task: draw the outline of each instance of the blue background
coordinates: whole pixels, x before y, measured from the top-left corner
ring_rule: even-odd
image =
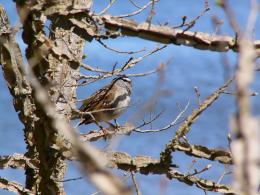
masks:
[[[177,103],[184,107],[190,100],[190,105],[186,115],[197,107],[197,100],[194,90],[194,86],[199,87],[202,100],[224,83],[224,67],[221,60],[223,55],[227,56],[230,65],[233,70],[237,63],[237,54],[231,51],[223,53],[204,51],[183,46],[169,45],[167,48],[147,58],[127,73],[138,73],[156,68],[160,64],[172,59],[164,72],[164,82],[160,82],[157,74],[145,77],[133,78],[133,90],[132,105],[128,110],[118,121],[122,124],[126,121],[136,124],[142,123],[142,118],[149,118],[149,113],[146,107],[156,94],[160,94],[156,100],[156,104],[153,108],[153,112],[158,112],[162,109],[166,109],[163,115],[153,124],[153,128],[161,127],[169,123],[179,113]],[[223,94],[199,119],[193,126],[188,136],[190,143],[203,145],[213,148],[227,148],[227,134],[230,130],[230,121],[235,111],[235,97]],[[23,126],[19,120],[12,104],[12,100],[1,71],[0,76],[0,155],[7,155],[15,153],[22,153],[26,152],[23,136]],[[158,159],[160,153],[174,134],[177,126],[164,132],[145,134],[133,133],[129,136],[113,138],[113,149],[126,152],[132,155],[149,155]],[[187,15],[188,21],[199,15],[204,6],[203,1],[183,0],[174,0],[170,1],[162,0],[154,6],[156,14],[153,18],[154,24],[168,22],[171,27],[181,24],[181,16]],[[176,180],[168,181],[165,176],[155,175],[144,176],[136,174],[142,194],[176,194],[180,195],[199,194],[205,194],[202,190],[182,184]],[[106,49],[96,42],[87,43],[84,51],[87,56],[85,63],[93,66],[110,70],[116,61],[121,66],[129,59],[129,55],[116,53]],[[224,22],[221,28],[221,34],[234,36],[223,10],[215,5],[214,0],[209,1],[211,10],[202,17],[191,30],[211,33],[215,32],[212,22],[211,17],[216,16]],[[111,40],[103,41],[111,47],[125,51],[136,51],[145,47],[146,51],[140,54],[130,55],[135,57],[140,56],[146,52],[151,50],[158,45],[153,42],[131,37],[124,37]],[[242,29],[244,29],[250,8],[250,0],[230,0],[230,4]],[[97,190],[83,179],[64,183],[67,194],[91,194]],[[224,169],[224,165],[205,160],[198,159],[195,168],[202,169],[208,164],[213,164],[212,169],[198,176],[217,181]],[[137,9],[126,0],[117,1],[109,11],[113,16],[131,12]],[[177,151],[173,156],[174,162],[180,166],[180,170],[185,174],[195,158],[187,156]],[[86,97],[100,87],[112,80],[108,79],[83,87],[78,90],[79,99]],[[24,179],[24,172],[20,170],[5,169],[0,171],[0,176],[23,183]],[[0,3],[5,7],[13,26],[19,22],[14,3],[10,1],[0,0]],[[65,179],[80,177],[80,171],[77,164],[69,162],[69,168]],[[259,96],[251,97],[252,103],[252,110],[255,115],[260,115],[260,105]],[[259,72],[256,72],[254,82],[251,87],[252,91],[259,92],[259,83],[260,79]],[[106,6],[107,1],[95,1],[93,10],[98,12]],[[150,10],[149,8],[141,14],[132,18],[140,22],[145,21]],[[105,150],[110,143],[103,141],[98,141],[94,145]],[[223,184],[232,182],[232,176],[228,175],[222,180]],[[80,132],[86,132],[96,126],[82,126]],[[17,39],[23,51],[26,47],[18,34]],[[260,39],[260,29],[256,27],[255,32],[256,39]],[[148,1],[135,1],[141,6]],[[6,191],[0,190],[0,194],[13,194]],[[260,26],[259,16],[256,26]],[[126,182],[132,184],[130,177]],[[123,172],[117,171],[118,174],[123,176]]]

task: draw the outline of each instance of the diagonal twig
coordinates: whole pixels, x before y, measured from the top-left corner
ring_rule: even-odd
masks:
[[[183,123],[177,130],[174,137],[172,138],[166,146],[164,151],[161,154],[161,158],[162,162],[169,163],[171,163],[171,152],[175,150],[174,149],[175,145],[179,142],[180,138],[181,138],[185,137],[188,132],[190,131],[190,127],[208,107],[210,107],[212,103],[216,101],[219,97],[233,81],[233,77],[232,79],[229,79],[225,84],[215,91],[199,105],[199,107],[192,112]]]

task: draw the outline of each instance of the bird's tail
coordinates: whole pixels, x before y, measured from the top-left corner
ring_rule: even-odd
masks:
[[[72,111],[72,116],[71,114],[70,120],[74,120],[79,119],[81,118],[79,113],[75,111]]]
[[[76,111],[72,111],[72,116],[71,114],[70,120],[75,120],[80,119],[80,121],[79,125],[86,124],[84,125],[89,124],[94,122],[94,121],[92,116],[88,114],[83,115],[80,113]]]

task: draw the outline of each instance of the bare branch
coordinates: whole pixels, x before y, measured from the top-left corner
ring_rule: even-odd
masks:
[[[164,46],[158,46],[146,54],[142,56],[135,59],[132,59],[125,64],[122,68],[114,70],[116,71],[114,72],[120,72],[124,71],[133,67],[138,63],[145,59],[147,57],[167,47],[167,45],[162,45]]]
[[[109,46],[102,41],[100,40],[102,39],[96,39],[99,43],[107,49],[108,49],[117,53],[124,54],[134,54],[139,53],[145,51],[145,48],[141,49],[137,51],[121,51],[117,49],[109,47]]]
[[[131,4],[135,6],[136,8],[141,9],[142,7],[138,5],[132,0],[128,0]]]
[[[214,92],[203,101],[198,108],[194,110],[190,116],[188,117],[187,118],[183,124],[176,132],[175,139],[177,140],[184,136],[188,133],[190,128],[189,127],[197,120],[201,113],[207,109],[211,104],[217,100],[222,93],[226,90],[228,86],[232,83],[233,79],[229,79],[226,83]]]
[[[153,129],[145,130],[141,130],[140,128],[152,123],[153,122],[159,118],[161,116],[162,112],[156,115],[148,121],[144,121],[143,124],[139,125],[140,126],[135,127],[131,124],[130,123],[126,123],[125,126],[121,126],[114,129],[113,128],[109,131],[105,133],[104,131],[97,131],[93,130],[86,134],[81,134],[80,136],[82,141],[97,141],[97,140],[102,138],[106,138],[113,135],[130,135],[132,131],[134,131],[140,133],[154,133],[163,131],[167,130],[177,124],[178,121],[182,116],[187,109],[189,105],[189,101],[186,106],[170,124],[163,127],[159,129],[157,129],[151,130]]]
[[[49,122],[50,126],[48,129],[49,133],[53,133],[50,131],[55,131],[57,134],[55,146],[53,144],[52,148],[56,147],[57,150],[64,151],[69,151],[79,158],[82,162],[86,175],[88,175],[92,182],[106,194],[128,194],[129,192],[120,181],[113,175],[105,169],[103,165],[105,161],[101,161],[104,159],[100,156],[98,151],[88,144],[84,144],[79,141],[75,132],[68,123],[62,114],[58,113],[54,104],[50,99],[47,91],[40,83],[36,77],[30,67],[35,67],[43,57],[47,55],[50,50],[51,44],[48,44],[49,42],[46,37],[42,36],[43,42],[43,46],[39,48],[34,48],[37,49],[32,57],[28,59],[30,66],[26,66],[27,75],[26,75],[31,85],[34,90],[34,99],[38,106],[38,109],[43,111],[45,114],[45,119]],[[4,64],[9,61],[8,57],[12,57],[17,60],[21,63],[19,68],[21,69],[25,67],[22,63],[20,50],[15,50],[17,45],[14,39],[10,39],[8,35],[7,37],[3,37],[3,41],[1,41],[1,48],[3,47],[8,55],[3,59]],[[66,152],[62,153],[66,157]],[[67,141],[64,142],[64,136]],[[2,45],[2,42],[7,43]],[[15,64],[16,62],[10,65],[10,66]]]
[[[152,2],[152,4],[151,9],[147,18],[146,21],[149,25],[148,28],[150,28],[152,21],[153,18],[155,14],[154,8],[155,10],[155,0],[151,0]]]
[[[27,75],[30,82],[35,91],[36,100],[40,104],[50,120],[54,130],[58,132],[60,136],[63,135],[66,139],[73,147],[69,146],[65,143],[57,143],[59,148],[60,146],[62,150],[69,150],[74,152],[75,156],[81,160],[84,170],[86,174],[97,187],[107,194],[128,194],[129,192],[120,181],[113,175],[109,172],[104,169],[103,166],[105,160],[97,149],[86,143],[84,144],[78,139],[75,131],[68,123],[61,114],[57,113],[53,104],[50,100],[47,92],[41,85],[35,76],[30,69],[27,69],[28,72]],[[33,66],[33,62],[29,60],[30,66]]]
[[[183,115],[186,111],[189,105],[189,102],[188,102],[185,107],[177,116],[171,123],[161,128],[152,130],[151,129],[149,130],[140,130],[139,128],[148,124],[149,124],[159,117],[160,116],[159,114],[157,118],[157,116],[153,119],[148,122],[146,122],[143,124],[132,130],[136,132],[143,133],[158,132],[167,130],[172,127],[176,125],[177,124],[179,120]]]
[[[98,15],[102,15],[106,13],[108,10],[109,9],[113,6],[112,5],[118,0],[110,0],[110,1],[106,8],[104,8],[100,13],[99,11]]]
[[[11,168],[16,168],[14,169],[20,168],[24,169],[26,166],[31,168],[32,169],[37,169],[37,167],[33,165],[33,164],[30,159],[23,155],[24,154],[18,154],[16,153],[10,156],[0,156],[0,169]]]
[[[151,1],[150,1],[145,5],[138,10],[135,11],[131,13],[120,15],[114,17],[118,18],[122,18],[129,17],[136,15],[140,13],[150,6],[152,4],[153,6],[154,2],[158,2],[160,0],[153,0]]]
[[[236,76],[237,100],[237,106],[238,108],[235,121],[236,125],[233,128],[235,135],[235,139],[231,143],[231,147],[234,158],[235,169],[235,181],[234,186],[237,191],[241,194],[248,195],[259,195],[260,177],[260,154],[259,150],[260,146],[260,126],[259,119],[253,117],[252,112],[250,106],[250,100],[248,95],[250,86],[253,80],[254,76],[254,65],[256,54],[254,46],[252,40],[252,36],[253,30],[257,17],[257,13],[259,12],[259,8],[258,4],[256,0],[251,0],[251,11],[248,20],[246,31],[238,37],[239,47],[240,51],[239,60]],[[232,21],[236,21],[236,18],[231,15],[229,19]]]
[[[131,173],[132,179],[136,192],[137,195],[141,195],[140,189],[137,183],[136,179],[134,175],[134,173],[132,170]]]
[[[236,193],[234,191],[230,186],[221,184],[217,184],[213,181],[200,178],[187,174],[183,174],[171,168],[167,168],[160,163],[160,161],[154,159],[148,156],[141,156],[131,157],[129,154],[120,152],[115,152],[113,153],[108,154],[108,158],[110,159],[109,164],[108,166],[112,168],[116,168],[127,171],[134,171],[144,175],[151,174],[160,174],[158,175],[164,174],[170,179],[176,179],[179,181],[189,185],[195,185],[199,188],[208,191],[218,192],[231,195]]]
[[[241,31],[238,23],[235,18],[236,18],[234,13],[229,4],[228,0],[220,0],[219,3],[219,4],[224,10],[226,14],[230,24],[233,29],[239,38],[240,36],[241,38]]]
[[[199,107],[192,112],[178,129],[175,134],[175,135],[166,146],[165,150],[161,153],[161,158],[163,162],[167,163],[171,163],[171,152],[174,151],[174,148],[176,144],[178,144],[180,138],[184,137],[189,132],[190,128],[190,127],[209,106],[219,98],[220,94],[222,94],[231,83],[233,79],[230,79],[222,86],[214,92],[199,105]]]
[[[105,132],[101,130],[99,131],[97,131],[93,130],[88,133],[84,134],[80,134],[80,139],[85,142],[87,141],[91,142],[99,140],[99,139],[111,137],[113,135],[130,135],[133,129],[134,128],[132,124],[126,123],[125,126],[116,127],[116,129],[112,128],[108,129],[109,130]]]
[[[197,97],[198,103],[199,106],[201,103],[200,95],[201,97],[199,89],[196,85],[194,88],[194,90]]]
[[[96,68],[93,68],[93,66],[88,65],[81,62],[80,65],[82,67],[86,70],[93,72],[102,73],[107,74],[111,73],[111,72]]]
[[[225,165],[224,171],[223,172],[219,178],[217,182],[218,185],[221,181],[222,181],[225,176],[232,173],[233,172],[229,171],[227,167],[229,167]]]
[[[220,52],[224,52],[229,50],[233,50],[234,52],[238,52],[238,46],[236,43],[236,38],[234,37],[216,35],[199,32],[186,31],[178,29],[174,29],[168,26],[153,25],[149,28],[149,23],[143,23],[139,24],[132,20],[122,19],[116,18],[109,15],[102,16],[104,17],[96,16],[92,16],[97,20],[103,22],[105,27],[109,30],[110,28],[114,33],[116,28],[117,32],[120,30],[122,34],[130,36],[135,36],[140,38],[154,41],[166,44],[170,44],[183,45],[196,48],[197,49],[216,51]],[[260,40],[254,41],[254,46],[257,52],[258,56],[260,55]]]
[[[209,170],[212,166],[213,165],[209,164],[207,165],[203,168],[200,170],[195,169],[194,171],[195,172],[188,175],[191,176],[197,175]]]
[[[210,149],[204,146],[198,145],[190,145],[189,143],[185,142],[178,142],[173,146],[174,150],[185,152],[186,154],[190,156],[194,156],[199,158],[203,158],[214,161],[219,161],[220,163],[227,164],[232,164],[232,157],[230,153],[224,150],[218,149]]]
[[[98,24],[103,26],[108,29],[107,33],[114,37],[123,35],[139,37],[140,38],[154,41],[165,44],[171,44],[182,45],[196,48],[196,49],[216,51],[221,52],[225,52],[229,50],[238,51],[238,47],[236,37],[224,36],[217,35],[200,32],[196,32],[186,31],[179,29],[175,29],[171,27],[167,26],[157,25],[151,25],[149,29],[149,23],[145,22],[140,24],[132,20],[129,20],[108,15],[101,16],[93,13],[89,13],[89,16]],[[89,26],[83,22],[75,18],[71,18],[70,21],[73,25],[86,33],[86,34],[101,38],[103,37],[107,38],[110,35],[101,35],[93,31],[90,31]],[[254,41],[254,45],[258,58],[260,55],[260,40]],[[50,16],[57,12],[47,12],[45,16]],[[79,10],[76,13],[84,15],[87,13]],[[65,14],[70,14],[66,12]],[[120,31],[120,33],[116,32]]]
[[[62,183],[66,182],[75,181],[83,179],[83,177],[78,177],[76,178],[66,179],[60,182],[64,182]]]
[[[172,178],[179,180],[179,181],[189,185],[197,185],[195,186],[203,190],[208,191],[217,192],[229,195],[236,194],[235,192],[230,186],[221,184],[217,184],[213,181],[200,178],[193,176],[186,175],[179,172],[178,171],[170,170],[168,174],[168,176],[170,179],[174,179]]]
[[[196,21],[200,19],[203,15],[205,15],[206,12],[210,10],[208,0],[204,0],[204,7],[200,14],[193,19],[189,22],[186,22],[187,17],[185,16],[182,17],[183,21],[181,25],[173,27],[174,28],[180,28],[186,26],[186,29],[185,27],[184,32],[190,29],[195,25]]]
[[[4,178],[0,177],[0,187],[1,189],[5,189],[11,192],[13,192],[17,194],[24,195],[24,194],[33,195],[34,193],[29,190],[25,188],[20,184],[16,182],[10,181]]]
[[[91,71],[92,70],[95,72],[103,73],[104,74],[96,75],[88,75],[80,74],[78,75],[78,79],[89,79],[89,81],[84,81],[76,86],[84,86],[94,82],[98,80],[107,78],[113,76],[118,76],[122,75],[122,72],[128,69],[132,68],[142,61],[147,57],[167,47],[167,45],[163,45],[162,47],[158,46],[152,50],[140,57],[136,58],[130,58],[121,68],[113,69],[110,73],[109,71],[105,71],[98,69],[93,69],[82,63],[79,64],[83,65],[81,66]],[[127,74],[126,75],[130,77],[132,76],[134,77],[143,76],[155,73],[156,72],[160,71],[165,67],[162,65],[158,65],[160,66],[156,70],[149,71],[145,73]],[[71,87],[71,85],[67,85],[67,87]]]

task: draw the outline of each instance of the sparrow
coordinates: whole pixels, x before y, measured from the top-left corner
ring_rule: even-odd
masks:
[[[80,112],[85,113],[80,117],[81,119],[79,125],[86,124],[94,123],[98,125],[102,129],[98,122],[105,122],[112,125],[109,121],[116,119],[129,107],[131,98],[132,88],[131,79],[124,75],[113,79],[112,82],[97,91],[84,100],[80,108],[79,107]]]

